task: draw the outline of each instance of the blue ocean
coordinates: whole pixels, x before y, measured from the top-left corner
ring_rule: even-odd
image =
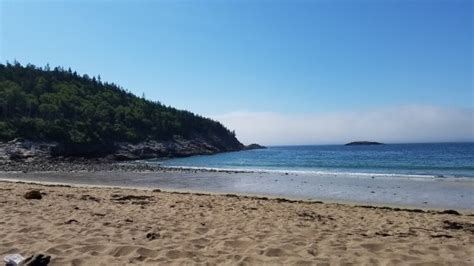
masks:
[[[474,143],[424,143],[422,144],[392,144],[355,146],[333,145],[289,146],[276,146],[263,149],[224,153],[212,155],[197,156],[159,161],[163,166],[193,168],[204,168],[280,172],[359,175],[386,175],[428,177],[455,177],[474,178]]]

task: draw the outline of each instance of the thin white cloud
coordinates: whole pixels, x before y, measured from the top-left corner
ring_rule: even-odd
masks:
[[[311,144],[330,144],[343,143],[356,140],[362,140],[379,141],[389,143],[412,142],[438,142],[461,141],[474,141],[474,109],[449,108],[430,106],[412,105],[377,109],[366,111],[307,114],[286,114],[267,112],[260,112],[240,111],[219,115],[210,116],[221,122],[227,127],[236,131],[238,139],[245,143],[258,143],[268,145]]]

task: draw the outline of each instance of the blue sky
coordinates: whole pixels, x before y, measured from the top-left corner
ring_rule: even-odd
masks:
[[[173,106],[213,117],[239,132],[245,121],[229,122],[228,117],[243,113],[276,114],[283,116],[297,116],[362,113],[408,106],[420,106],[467,113],[471,118],[474,99],[473,78],[473,1],[448,0],[444,1],[411,0],[363,1],[199,1],[9,1],[1,0],[1,61],[16,59],[22,63],[59,65],[92,75],[100,74],[103,80],[112,81],[139,95],[145,93],[146,97]],[[439,140],[462,139],[474,131],[472,124],[463,127]],[[292,142],[287,138],[273,141],[277,143]],[[250,135],[244,141],[253,141]],[[309,138],[305,142],[318,142]]]

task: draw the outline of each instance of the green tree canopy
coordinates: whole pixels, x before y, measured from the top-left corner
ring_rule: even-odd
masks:
[[[81,76],[69,69],[65,70],[61,67],[55,67],[52,71],[48,64],[44,69],[30,64],[23,66],[16,62],[12,64],[0,65],[0,140],[5,141],[20,137],[35,140],[54,141],[75,144],[88,144],[118,142],[138,142],[148,140],[162,141],[171,139],[176,136],[186,139],[201,138],[205,139],[217,147],[226,147],[236,149],[242,146],[233,133],[218,122],[200,116],[187,111],[180,110],[138,97],[113,83],[102,82],[100,78],[90,77],[86,75]]]

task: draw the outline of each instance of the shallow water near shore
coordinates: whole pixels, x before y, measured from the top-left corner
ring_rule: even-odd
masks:
[[[102,186],[112,186],[175,190],[197,192],[224,193],[291,198],[295,199],[351,202],[359,204],[402,206],[442,209],[474,210],[474,143],[452,143],[450,144],[408,144],[365,146],[343,146],[339,145],[272,147],[267,149],[225,153],[207,156],[198,156],[166,160],[149,160],[126,163],[131,166],[147,165],[167,167],[158,171],[134,171],[48,172],[30,172],[26,173],[0,172],[0,178],[30,181]]]
[[[350,202],[358,204],[401,206],[435,209],[442,209],[473,210],[474,194],[474,182],[466,179],[432,179],[397,177],[378,177],[337,175],[252,172],[209,171],[195,170],[184,170],[180,171],[146,172],[122,172],[118,171],[104,172],[38,172],[24,173],[0,172],[0,179],[72,184],[102,186],[111,186],[145,188],[157,188],[175,191],[206,192],[215,193],[229,193],[276,197],[283,197],[295,199],[343,202]]]

